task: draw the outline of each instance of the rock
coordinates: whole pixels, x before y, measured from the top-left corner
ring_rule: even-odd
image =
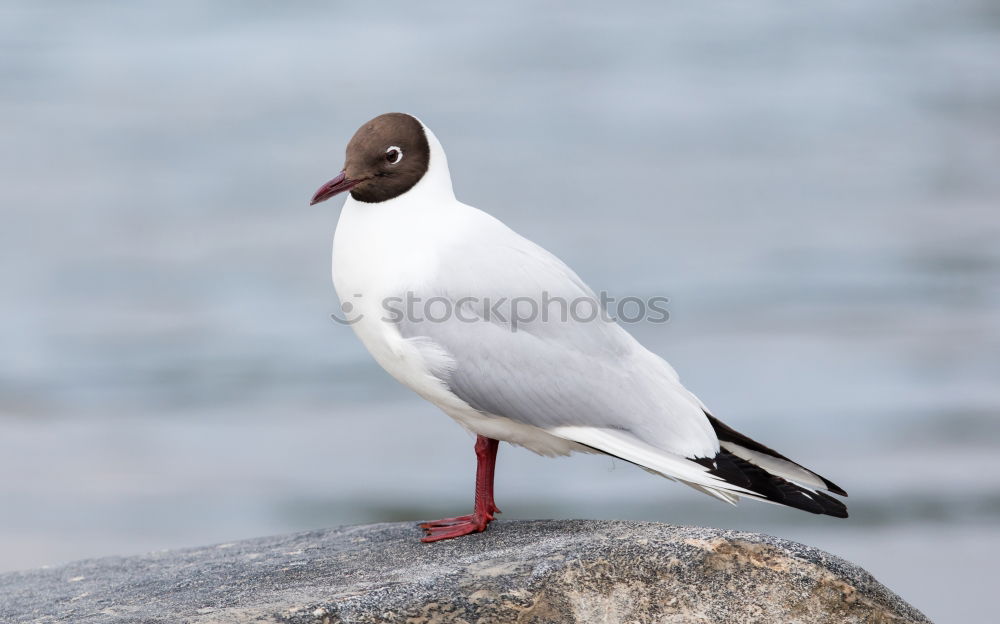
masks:
[[[55,568],[0,575],[0,622],[144,623],[353,623],[382,622],[542,623],[585,622],[676,623],[829,622],[888,623],[929,621],[858,566],[819,550],[766,535],[648,523],[588,521],[496,521],[486,533],[432,544],[420,543],[421,531],[412,523],[368,525],[257,539],[202,548],[82,561]]]

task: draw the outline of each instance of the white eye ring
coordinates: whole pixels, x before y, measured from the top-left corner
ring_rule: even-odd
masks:
[[[399,163],[403,158],[403,153],[402,149],[397,146],[390,146],[386,151],[386,159],[389,164],[394,165]]]

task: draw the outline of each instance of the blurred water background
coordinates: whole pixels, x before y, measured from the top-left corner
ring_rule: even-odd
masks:
[[[496,487],[504,518],[627,518],[759,530],[822,547],[859,563],[939,623],[992,620],[1000,519],[1000,12],[995,2],[680,3],[383,3],[267,2],[80,3],[9,1],[0,6],[0,289],[0,571],[348,523],[428,518],[464,512],[471,502],[472,438],[447,418],[400,387],[373,363],[350,331],[327,318],[339,305],[329,280],[329,250],[341,200],[309,208],[309,195],[342,166],[343,146],[360,123],[384,111],[411,111],[431,126],[448,150],[457,193],[561,256],[595,288],[618,296],[670,296],[671,323],[630,327],[643,343],[672,362],[687,383],[722,419],[813,467],[850,490],[851,520],[840,521],[748,502],[736,510],[607,457],[544,458],[502,446]]]

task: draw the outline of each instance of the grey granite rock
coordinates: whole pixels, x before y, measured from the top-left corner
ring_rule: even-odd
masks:
[[[487,533],[431,544],[420,543],[421,530],[411,523],[368,525],[249,540],[203,548],[83,561],[55,568],[0,575],[0,622],[147,623],[310,623],[371,622],[560,623],[564,622],[697,623],[809,622],[866,623],[928,622],[925,617],[857,566],[817,549],[759,534],[645,523],[589,521],[499,521]]]

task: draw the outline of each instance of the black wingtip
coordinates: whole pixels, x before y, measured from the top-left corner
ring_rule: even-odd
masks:
[[[848,497],[848,493],[843,489],[837,485],[825,478],[819,475],[816,475],[824,482],[825,488],[831,492],[844,497]]]
[[[835,494],[845,497],[849,496],[846,491],[831,481],[770,448],[733,429],[706,411],[705,414],[720,441],[732,442],[750,450],[792,463],[815,476],[823,482],[826,489]]]
[[[817,491],[811,494],[817,497],[823,506],[824,510],[824,514],[839,518],[848,518],[849,516],[846,505],[842,502],[822,492]]]
[[[710,473],[729,483],[753,492],[756,497],[811,513],[841,518],[849,517],[845,504],[823,492],[808,489],[768,472],[764,469],[723,449],[715,458],[694,460],[708,468]]]

